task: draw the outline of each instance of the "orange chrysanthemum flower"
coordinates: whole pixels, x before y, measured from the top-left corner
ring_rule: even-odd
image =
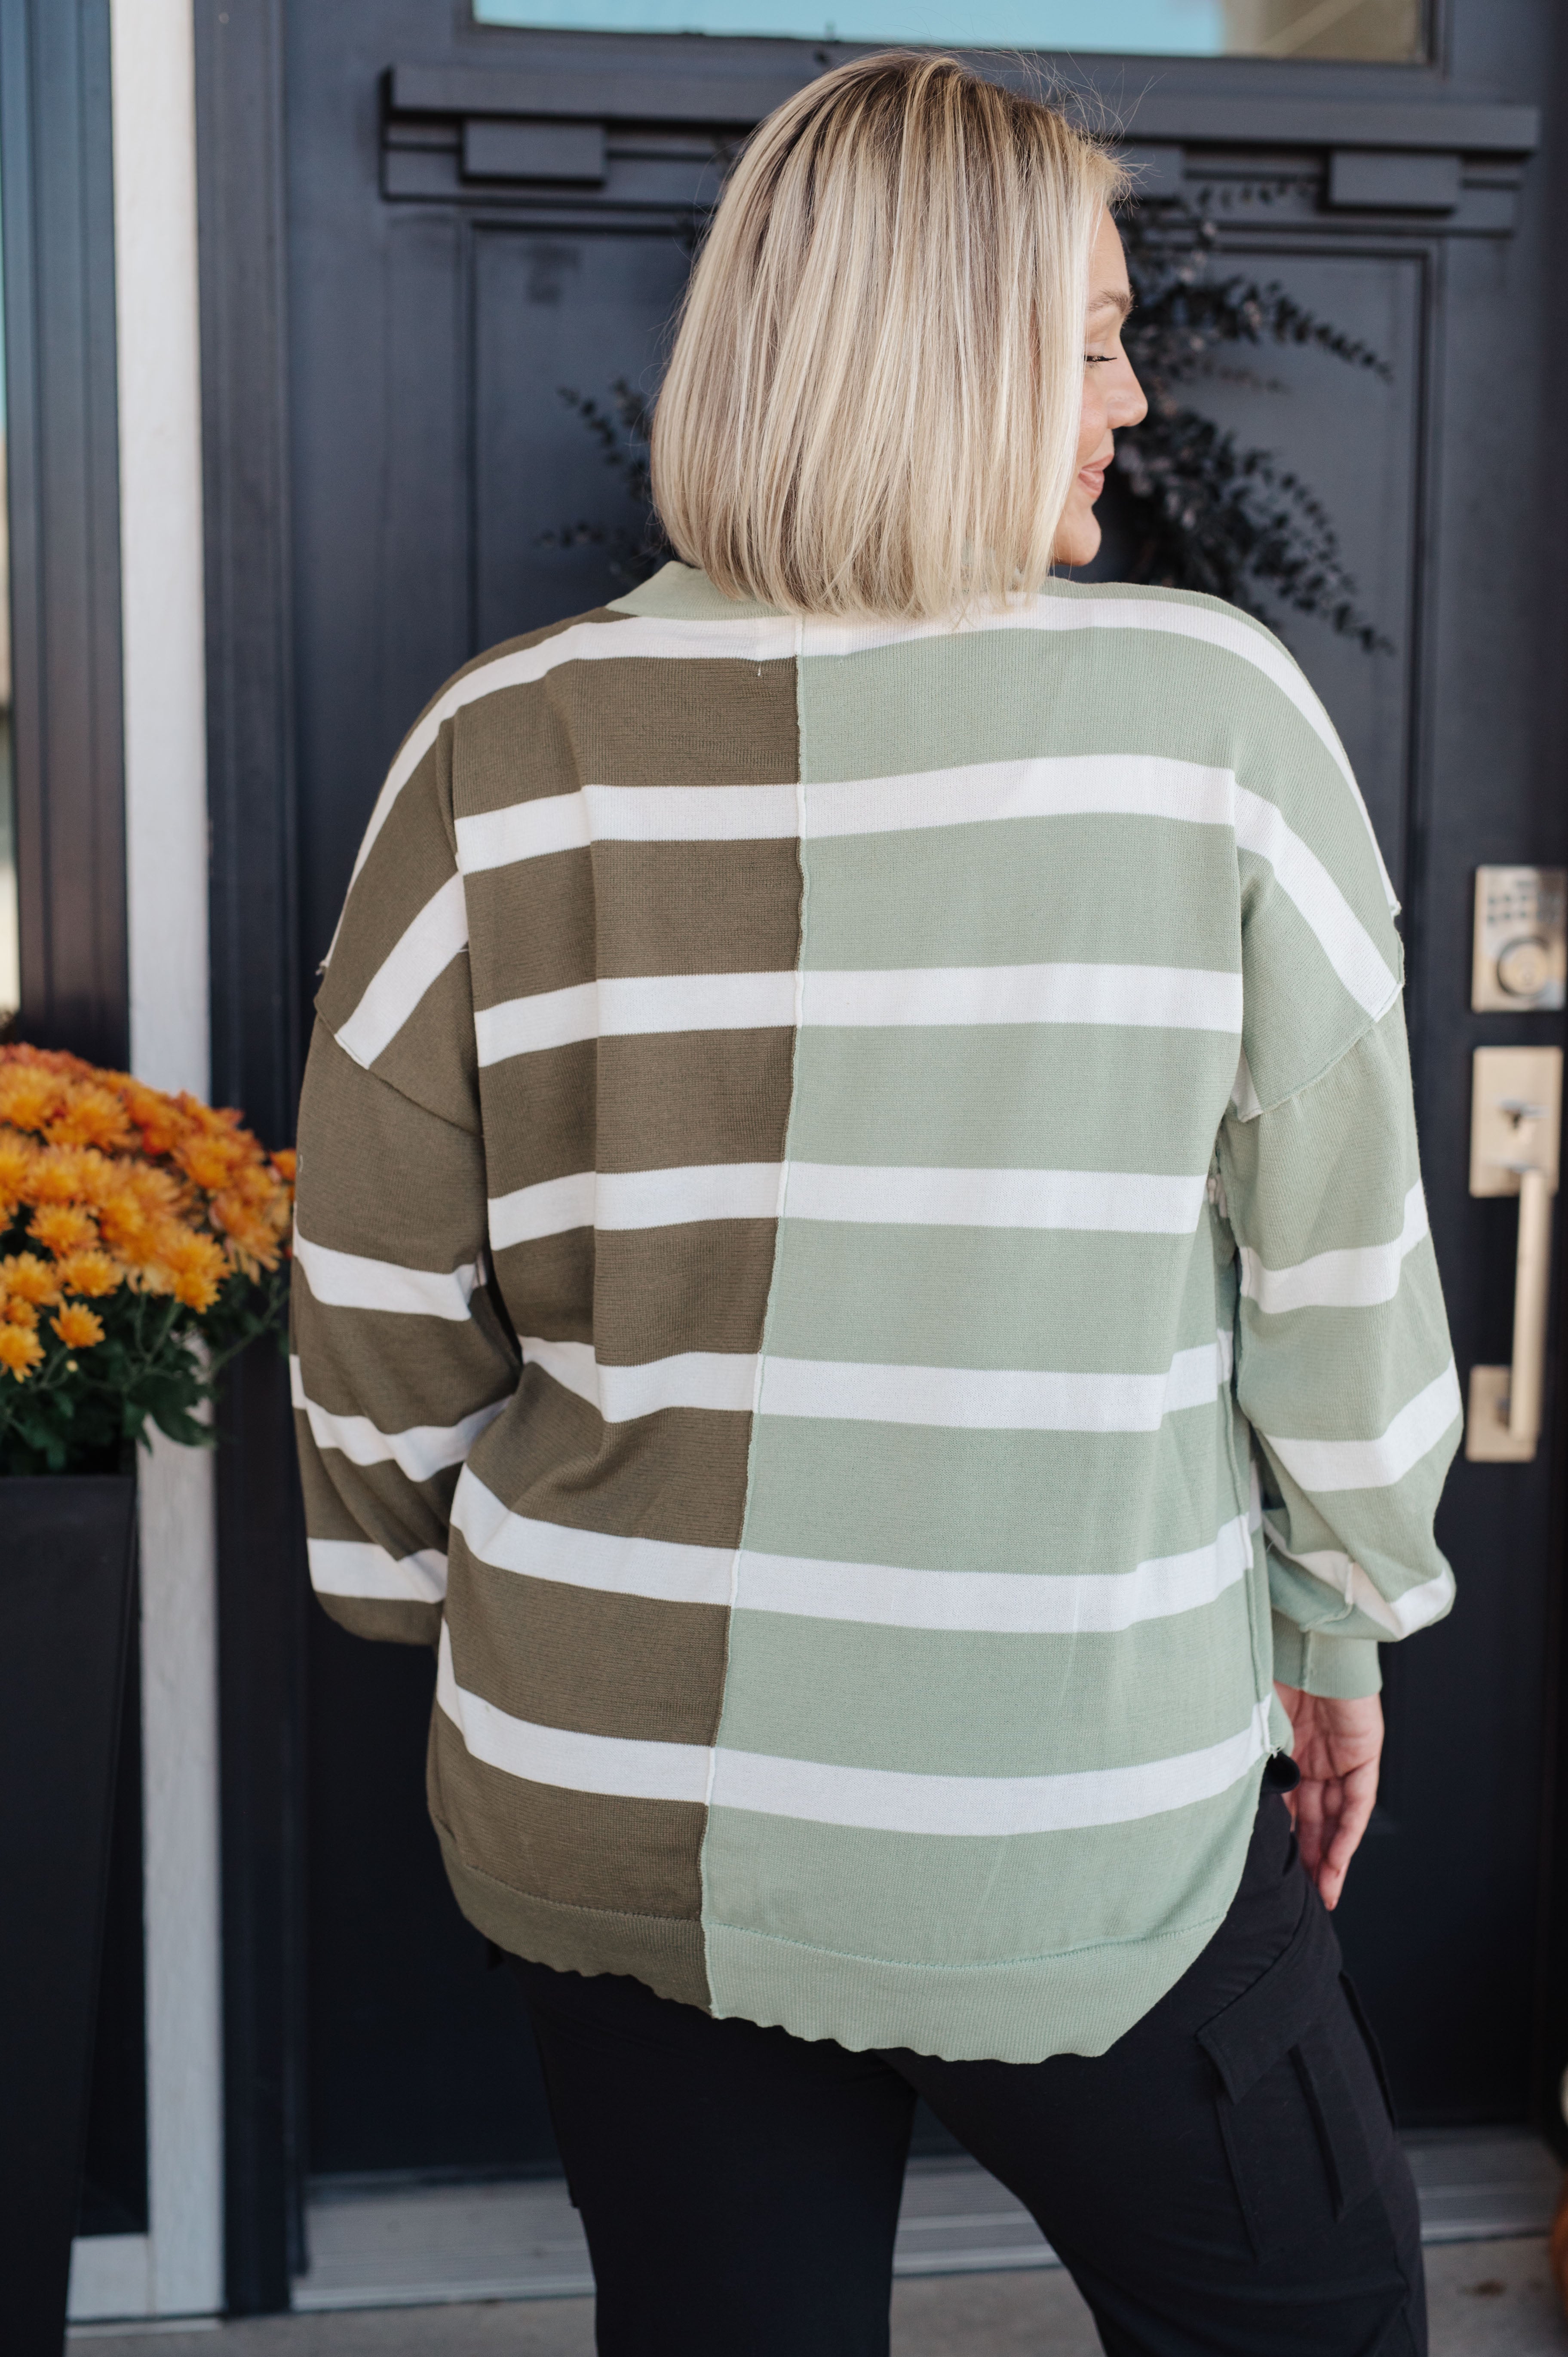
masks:
[[[295,1184],[297,1173],[297,1155],[295,1149],[280,1149],[273,1154],[270,1158],[274,1168],[291,1189]]]
[[[144,1152],[156,1157],[170,1154],[185,1134],[187,1124],[177,1101],[137,1082],[128,1079],[122,1087],[126,1111],[141,1133]]]
[[[174,1158],[198,1185],[210,1193],[229,1187],[245,1156],[242,1143],[231,1135],[198,1135],[175,1147]]]
[[[92,1198],[103,1157],[84,1147],[51,1144],[36,1157],[27,1179],[27,1193],[37,1203],[67,1203]]]
[[[20,1130],[41,1131],[61,1103],[65,1092],[60,1079],[54,1071],[24,1064],[9,1063],[0,1071],[0,1117]]]
[[[57,1265],[56,1275],[62,1290],[92,1297],[102,1297],[118,1290],[125,1273],[105,1252],[91,1250],[74,1254]]]
[[[0,1320],[21,1328],[29,1331],[36,1329],[38,1322],[38,1310],[31,1302],[18,1296],[10,1296],[0,1301]]]
[[[21,1302],[48,1307],[59,1299],[57,1272],[50,1265],[31,1253],[23,1253],[0,1259],[0,1291]]]
[[[0,1324],[0,1363],[17,1382],[21,1382],[43,1361],[44,1351],[36,1335],[14,1325]]]
[[[54,1331],[68,1347],[74,1350],[90,1348],[102,1340],[104,1332],[102,1322],[96,1314],[79,1303],[68,1303],[50,1322]]]
[[[91,1249],[98,1242],[98,1231],[91,1215],[74,1204],[58,1204],[42,1206],[33,1214],[29,1233],[58,1259]]]
[[[133,1143],[131,1126],[119,1096],[107,1087],[92,1082],[76,1084],[68,1091],[64,1105],[49,1120],[47,1133],[53,1143],[91,1146],[110,1150]]]

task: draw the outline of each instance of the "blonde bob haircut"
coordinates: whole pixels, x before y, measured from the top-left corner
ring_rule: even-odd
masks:
[[[1116,162],[1054,108],[986,81],[950,57],[889,52],[860,59],[814,81],[762,124],[733,174],[693,274],[653,425],[652,479],[656,503],[673,549],[725,592],[800,614],[937,619],[1037,587],[1049,573],[1053,540],[1075,474],[1090,257],[1101,211],[1126,185]]]

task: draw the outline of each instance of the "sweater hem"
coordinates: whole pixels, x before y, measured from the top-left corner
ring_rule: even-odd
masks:
[[[507,1952],[557,1971],[572,1971],[589,1978],[603,1974],[635,1977],[663,1997],[712,2011],[702,1925],[698,1921],[593,1909],[519,1890],[465,1860],[449,1828],[432,1816],[449,1881],[461,1912],[477,1930]]]
[[[770,1934],[710,1921],[704,1927],[714,2014],[736,2017],[810,2040],[830,2039],[851,2050],[909,2050],[951,2061],[1039,2062],[1059,2053],[1101,2055],[1150,2010],[1193,1963],[1224,1921],[1225,1909],[1199,1921],[1123,1943],[1100,1943],[1052,1955],[957,1964],[919,1964],[838,1953]]]

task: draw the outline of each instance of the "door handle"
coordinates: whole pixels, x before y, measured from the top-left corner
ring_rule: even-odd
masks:
[[[1534,1460],[1541,1431],[1550,1290],[1552,1201],[1558,1189],[1563,1051],[1555,1048],[1477,1049],[1474,1056],[1469,1189],[1474,1197],[1517,1194],[1520,1200],[1511,1365],[1471,1368],[1465,1451],[1471,1461],[1525,1462]]]

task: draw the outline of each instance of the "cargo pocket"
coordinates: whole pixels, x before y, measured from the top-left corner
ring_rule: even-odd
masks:
[[[1316,1895],[1308,1893],[1298,1926],[1287,1948],[1255,1985],[1199,2029],[1197,2036],[1219,2077],[1217,2111],[1234,2187],[1257,2257],[1327,2233],[1376,2188],[1392,2137],[1389,2111],[1368,2038],[1343,1989],[1338,1945]]]

